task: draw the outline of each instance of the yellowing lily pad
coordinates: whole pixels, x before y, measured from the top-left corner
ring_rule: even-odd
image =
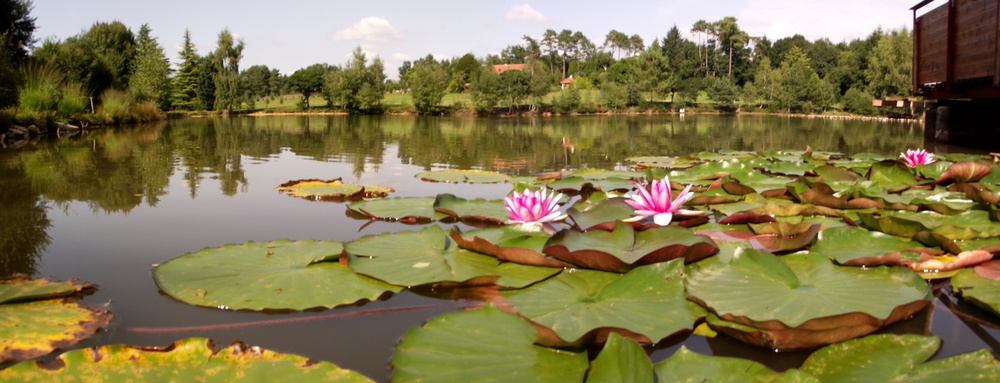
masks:
[[[42,279],[33,280],[21,277],[0,279],[0,341],[0,364],[31,359],[48,354],[58,349],[72,346],[90,337],[109,324],[112,315],[105,310],[85,307],[76,303],[76,299],[66,298],[52,299],[88,290],[93,288],[92,284],[74,281],[64,282],[52,282]]]
[[[151,382],[202,382],[263,381],[338,382],[369,383],[373,381],[356,372],[340,368],[330,362],[318,362],[296,355],[282,354],[237,342],[216,352],[210,339],[190,338],[176,342],[168,347],[137,347],[122,345],[113,345],[90,349],[74,350],[61,355],[52,363],[36,362],[25,362],[0,371],[0,381],[9,382],[76,381],[74,380],[107,382],[120,381]]]
[[[272,309],[302,310],[321,307],[330,308],[366,299],[373,300],[387,292],[399,292],[402,288],[357,274],[338,262],[343,249],[341,243],[333,241],[294,241],[283,240],[271,242],[255,242],[205,249],[166,261],[153,270],[154,279],[160,289],[175,299],[194,305],[220,308],[257,310]]]
[[[292,196],[313,200],[322,201],[342,201],[350,199],[369,198],[380,198],[384,197],[393,190],[389,188],[371,185],[367,186],[362,186],[352,183],[343,183],[341,178],[330,180],[309,179],[289,181],[279,186],[276,190]]]

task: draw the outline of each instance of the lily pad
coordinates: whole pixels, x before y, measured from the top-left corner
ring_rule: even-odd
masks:
[[[271,242],[255,242],[205,249],[166,261],[153,270],[154,279],[160,289],[175,299],[198,306],[253,310],[276,309],[302,310],[321,307],[331,308],[336,306],[353,303],[363,299],[373,300],[387,292],[399,292],[402,288],[357,274],[338,262],[343,249],[342,244],[334,241],[294,241],[283,240]]]
[[[618,222],[612,232],[601,231],[579,232],[571,230],[565,230],[555,234],[543,251],[554,258],[579,266],[593,269],[611,271],[624,271],[636,266],[644,265],[681,258],[688,262],[693,262],[715,254],[719,250],[710,238],[696,234],[689,229],[673,226],[657,227],[642,231],[636,231],[626,223]]]
[[[0,364],[31,359],[48,354],[58,349],[67,348],[93,336],[99,330],[107,326],[113,316],[105,310],[95,309],[82,306],[70,299],[51,299],[47,300],[0,304],[0,342]]]
[[[696,320],[704,315],[705,311],[683,297],[683,260],[677,260],[640,267],[624,275],[590,270],[578,270],[568,273],[562,273],[555,277],[522,290],[508,292],[504,294],[517,311],[538,324],[551,329],[564,341],[575,342],[592,331],[604,328],[614,328],[623,329],[640,336],[640,340],[646,343],[656,342],[670,335],[693,328]]]
[[[939,338],[914,335],[877,334],[825,347],[810,355],[800,369],[811,374],[823,382],[941,382],[945,381],[964,382],[993,382],[1000,381],[1000,363],[986,349],[926,363],[937,351],[941,343]]]
[[[843,265],[860,266],[899,265],[905,257],[910,257],[912,261],[917,261],[921,258],[920,253],[912,250],[924,248],[923,244],[878,232],[873,232],[855,227],[839,227],[825,230],[819,233],[816,243],[810,248],[809,253],[825,256]]]
[[[76,280],[60,282],[49,281],[45,279],[31,279],[23,277],[0,278],[0,304],[23,301],[55,298],[69,295],[93,289],[93,285],[87,282],[82,283]]]
[[[330,180],[308,179],[289,181],[279,186],[276,190],[295,197],[299,197],[312,200],[327,201],[341,201],[356,198],[379,198],[384,197],[389,193],[393,191],[392,189],[373,185],[363,186],[352,183],[343,183],[341,178]]]
[[[433,224],[419,232],[386,233],[379,235],[363,237],[343,245],[349,257],[349,265],[352,270],[396,285],[413,286],[442,282],[458,284],[496,284],[507,287],[521,287],[535,281],[527,282],[522,279],[504,278],[509,273],[518,273],[520,269],[509,270],[501,267],[499,259],[462,249],[449,241],[443,229]],[[543,268],[544,272],[539,273],[537,281],[559,272],[559,269]]]
[[[655,373],[660,382],[678,382],[689,383],[712,382],[760,382],[791,383],[796,382],[819,383],[817,379],[799,370],[792,369],[782,373],[777,372],[757,362],[741,358],[700,355],[681,346],[671,357],[654,365]]]
[[[588,184],[594,189],[606,192],[613,191],[626,191],[632,189],[634,186],[629,179],[613,177],[602,179],[589,179],[573,176],[549,183],[546,187],[562,192],[567,192],[575,194],[587,189],[586,185]]]
[[[539,335],[533,326],[517,316],[488,304],[482,308],[470,311],[443,314],[424,325],[410,330],[396,349],[392,361],[394,381],[489,382],[582,382],[587,368],[587,354],[542,347],[534,344]]]
[[[643,348],[635,341],[611,332],[602,350],[591,363],[591,367],[587,375],[587,383],[649,382],[654,382],[652,363]]]
[[[443,171],[437,171],[418,173],[415,177],[425,181],[434,182],[457,183],[505,183],[510,181],[510,177],[500,173],[488,171],[476,170],[445,170]]]
[[[433,206],[435,211],[447,214],[447,215],[466,220],[475,220],[502,223],[510,218],[509,212],[505,209],[503,200],[493,200],[477,199],[469,200],[455,196],[451,194],[439,194],[436,198]]]
[[[434,210],[434,205],[436,198],[414,197],[409,197],[405,198],[396,198],[354,202],[348,205],[348,209],[359,213],[373,219],[408,222],[408,223],[429,222],[447,218],[448,215]]]
[[[454,231],[449,236],[461,247],[473,251],[493,256],[504,261],[537,266],[561,268],[567,266],[564,262],[546,257],[541,252],[550,236],[542,232],[531,232],[519,231],[509,225],[500,228],[476,230],[465,233]]]
[[[718,315],[721,321],[708,321],[714,327],[745,342],[773,349],[791,349],[808,348],[834,343],[868,334],[885,325],[907,318],[927,305],[931,299],[930,287],[917,274],[906,268],[882,267],[864,269],[834,265],[826,256],[811,254],[795,254],[779,257],[763,252],[739,248],[733,257],[704,265],[694,263],[687,274],[686,283],[689,298]]]
[[[0,371],[0,380],[7,382],[73,381],[79,379],[104,382],[123,381],[199,381],[204,382],[265,381],[274,379],[300,381],[369,382],[373,381],[356,372],[340,368],[328,362],[317,362],[297,355],[281,354],[237,342],[216,352],[210,339],[190,338],[176,342],[168,347],[137,347],[122,345],[112,345],[66,352],[50,363],[38,362],[25,362]]]
[[[1000,316],[1000,281],[987,278],[980,275],[972,268],[966,268],[957,273],[951,280],[951,286],[966,300],[981,308],[985,309],[995,315]]]
[[[614,229],[615,221],[619,221],[633,217],[635,209],[625,202],[627,198],[608,198],[595,203],[578,203],[566,211],[568,215],[572,220],[578,230],[588,231],[594,229],[609,230]]]

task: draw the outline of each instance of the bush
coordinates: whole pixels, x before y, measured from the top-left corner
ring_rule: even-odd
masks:
[[[844,107],[844,111],[849,113],[869,116],[876,115],[878,111],[872,104],[873,96],[864,91],[855,88],[851,88],[843,95],[841,100]]]
[[[603,82],[600,87],[600,101],[610,110],[617,110],[625,108],[628,103],[628,91],[625,86],[619,84],[614,82]]]
[[[88,109],[88,97],[80,85],[73,83],[68,83],[62,86],[62,96],[59,100],[57,110],[57,116],[70,120],[79,120],[81,116],[87,113]]]
[[[553,110],[557,113],[564,114],[578,111],[578,110],[581,105],[582,101],[580,93],[577,89],[571,88],[560,91],[559,95],[553,98],[552,102]]]
[[[108,89],[103,92],[100,97],[101,101],[101,109],[106,115],[101,118],[103,119],[110,117],[112,123],[121,123],[134,121],[131,114],[132,100],[128,93],[114,89]]]

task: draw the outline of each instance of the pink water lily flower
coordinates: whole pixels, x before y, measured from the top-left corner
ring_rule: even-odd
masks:
[[[505,198],[505,207],[510,213],[510,219],[508,223],[516,224],[529,223],[545,223],[563,220],[566,216],[560,213],[558,203],[563,196],[563,194],[553,191],[550,195],[545,187],[537,191],[526,190],[523,194],[515,191],[512,195]]]
[[[934,154],[923,149],[908,149],[905,153],[901,153],[900,156],[908,167],[915,167],[919,165],[929,165],[935,162]]]
[[[624,201],[635,209],[635,217],[625,220],[632,222],[641,220],[651,216],[655,225],[666,226],[671,222],[675,213],[681,215],[701,215],[702,211],[682,209],[683,205],[695,196],[690,190],[692,185],[689,185],[674,198],[669,179],[665,177],[663,180],[652,180],[648,190],[640,184],[637,193],[632,196],[630,200]]]

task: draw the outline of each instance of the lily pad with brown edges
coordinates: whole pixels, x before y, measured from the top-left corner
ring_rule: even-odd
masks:
[[[646,265],[681,258],[686,262],[693,262],[710,256],[718,252],[718,248],[710,238],[696,234],[689,229],[675,226],[654,227],[643,231],[637,231],[625,223],[619,221],[611,232],[598,230],[586,232],[579,232],[572,230],[559,231],[544,248],[544,253],[562,261],[590,269],[620,272],[625,271],[637,266]]]
[[[383,198],[394,189],[372,185],[363,186],[352,183],[344,183],[341,178],[331,180],[308,179],[288,181],[274,190],[296,197],[320,201],[332,201],[339,202],[352,199],[371,198]]]
[[[409,223],[428,223],[449,217],[450,215],[433,210],[436,198],[424,197],[405,197],[374,200],[359,201],[351,203],[347,206],[349,210],[358,213],[371,219],[394,221]]]
[[[835,265],[825,256],[800,253],[778,257],[768,253],[747,249],[737,249],[732,257],[718,258],[716,262],[700,263],[690,265],[685,282],[689,298],[716,315],[708,317],[709,324],[714,328],[747,343],[775,350],[812,348],[866,335],[892,323],[908,318],[928,305],[932,297],[928,284],[910,269],[896,267],[877,267],[865,269]]]
[[[92,290],[93,285],[76,281],[54,282],[42,279],[30,279],[18,276],[0,279],[0,319],[0,360],[0,364],[31,359],[48,354],[59,349],[67,348],[89,338],[108,325],[112,316],[107,310],[79,305],[76,298],[66,298],[66,296]]]
[[[464,220],[481,221],[501,224],[510,218],[510,213],[506,210],[503,200],[496,200],[474,199],[470,200],[458,197],[451,194],[439,194],[435,199],[433,207],[436,212],[443,213],[456,218]]]
[[[577,229],[584,231],[595,230],[595,229],[611,231],[614,227],[616,222],[634,217],[635,208],[626,203],[627,198],[609,198],[597,202],[585,201],[580,201],[567,210],[567,214],[571,219]]]
[[[336,382],[369,383],[373,381],[354,371],[343,369],[331,363],[314,361],[297,355],[279,353],[235,341],[229,346],[217,351],[211,340],[200,338],[188,338],[174,343],[166,347],[139,347],[123,345],[112,345],[66,352],[51,362],[25,362],[0,371],[0,380],[7,382],[73,381],[79,379],[86,381],[112,382],[117,381],[152,382],[195,382],[265,381],[280,380],[310,382]]]
[[[527,232],[518,230],[510,226],[506,226],[499,228],[483,229],[462,233],[456,229],[449,235],[460,247],[476,252],[493,256],[503,261],[536,266],[561,268],[569,266],[565,263],[545,256],[542,251],[550,236],[542,232]]]
[[[1000,277],[1000,273],[995,273],[1000,265],[1000,261],[993,261],[979,267],[985,270],[981,272],[975,268],[967,268],[962,270],[953,277],[951,281],[951,285],[962,298],[975,305],[986,310],[995,315],[1000,316],[1000,279],[994,279],[990,277]]]

